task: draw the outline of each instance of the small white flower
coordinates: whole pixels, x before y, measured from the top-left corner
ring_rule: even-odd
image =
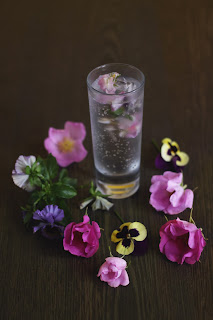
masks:
[[[92,210],[94,211],[99,209],[104,210],[109,210],[114,204],[110,202],[104,198],[103,198],[99,196],[97,196],[95,201],[92,205]]]
[[[28,165],[31,169],[32,165],[36,162],[36,160],[35,156],[26,156],[20,155],[15,164],[15,170],[12,171],[12,177],[14,184],[23,189],[29,192],[33,191],[36,188],[30,184],[29,180],[29,176],[30,175],[26,174],[26,168]]]
[[[88,206],[89,203],[93,201],[93,198],[89,198],[91,199],[87,199],[82,202],[80,206],[80,209],[83,209]]]

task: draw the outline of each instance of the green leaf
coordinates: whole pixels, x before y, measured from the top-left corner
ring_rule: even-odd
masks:
[[[31,212],[27,212],[24,217],[23,220],[24,224],[29,224],[29,223],[33,216],[33,213]]]
[[[71,212],[70,209],[67,204],[65,200],[61,199],[59,200],[58,200],[57,204],[59,208],[64,210],[64,219],[59,223],[64,226],[65,226],[71,222],[72,220]]]
[[[115,117],[121,116],[124,112],[125,111],[124,107],[121,107],[115,111],[110,111],[110,114]]]
[[[51,190],[57,197],[62,198],[69,199],[75,197],[77,193],[74,187],[63,184],[59,182],[54,184],[53,183]]]
[[[89,191],[91,194],[91,195],[95,196],[95,190],[93,181],[91,181],[91,186],[89,190]]]
[[[26,166],[25,171],[26,174],[30,175],[31,171],[31,168],[28,166]]]
[[[55,157],[52,156],[52,154],[49,154],[47,159],[46,160],[46,167],[48,171],[50,179],[54,179],[57,175],[58,173],[59,167],[55,158]]]
[[[77,179],[72,178],[68,177],[64,177],[61,182],[63,183],[61,184],[72,186],[75,188],[77,185]]]
[[[63,180],[63,178],[68,177],[68,170],[64,168],[60,171],[59,177],[59,181]]]

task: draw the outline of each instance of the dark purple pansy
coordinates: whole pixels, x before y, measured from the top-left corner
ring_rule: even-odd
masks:
[[[116,230],[114,230],[111,236],[111,241],[115,243],[118,243],[116,247],[116,251],[121,254],[124,255],[134,254],[135,255],[141,255],[145,253],[147,249],[147,231],[144,225],[139,222],[128,222],[123,224]]]
[[[33,215],[33,219],[36,220],[41,221],[38,225],[33,228],[34,233],[40,230],[42,235],[47,238],[50,239],[55,239],[60,237],[63,236],[64,229],[65,228],[57,223],[59,223],[63,220],[64,216],[64,211],[61,209],[56,205],[47,205],[44,209],[40,211],[40,210],[35,211]]]
[[[185,152],[181,152],[178,143],[168,138],[164,138],[162,141],[161,151],[157,156],[155,160],[155,164],[156,168],[161,169],[165,171],[170,171],[181,172],[186,165],[189,161],[189,157]]]

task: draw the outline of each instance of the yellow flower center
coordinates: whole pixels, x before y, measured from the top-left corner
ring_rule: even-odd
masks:
[[[65,153],[71,152],[73,150],[75,143],[74,141],[68,138],[64,138],[63,140],[58,143],[58,148],[60,152]]]

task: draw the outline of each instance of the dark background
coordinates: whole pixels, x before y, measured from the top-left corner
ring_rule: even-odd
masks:
[[[8,1],[1,2],[0,15],[0,72],[1,148],[1,175],[0,194],[1,198],[0,221],[0,319],[7,319],[197,319],[212,319],[213,265],[213,251],[212,240],[213,230],[212,191],[213,169],[212,125],[213,75],[213,18],[212,1],[161,0],[131,1],[110,0],[106,1]],[[85,161],[70,166],[70,175],[79,178],[80,183],[88,183],[93,176],[93,164],[86,80],[86,76],[95,66],[111,62],[122,62],[131,64],[142,70],[146,76],[141,175],[141,188],[132,198],[116,202],[116,207],[125,220],[144,222],[149,232],[149,252],[143,257],[132,257],[129,272],[130,282],[128,287],[111,288],[96,277],[99,266],[109,254],[106,242],[102,236],[99,252],[90,259],[77,258],[64,251],[60,243],[49,242],[27,231],[22,222],[20,206],[25,203],[26,194],[12,184],[11,174],[15,161],[20,154],[28,155],[32,154],[46,156],[43,144],[49,127],[62,128],[66,120],[83,122],[87,129],[87,136],[84,144],[89,152]],[[180,266],[167,260],[159,251],[159,229],[165,222],[163,215],[155,211],[149,204],[149,190],[151,175],[160,173],[154,167],[155,150],[150,142],[153,137],[160,142],[166,135],[179,142],[181,149],[190,155],[190,161],[184,172],[184,179],[190,188],[198,187],[195,197],[193,217],[208,239],[207,245],[201,256],[201,263]],[[120,223],[111,213],[98,212],[92,216],[105,230],[108,240],[111,233]],[[74,221],[80,221],[82,214],[78,208],[78,201],[87,195],[83,190],[73,204],[72,211]],[[178,216],[188,221],[189,209]]]

